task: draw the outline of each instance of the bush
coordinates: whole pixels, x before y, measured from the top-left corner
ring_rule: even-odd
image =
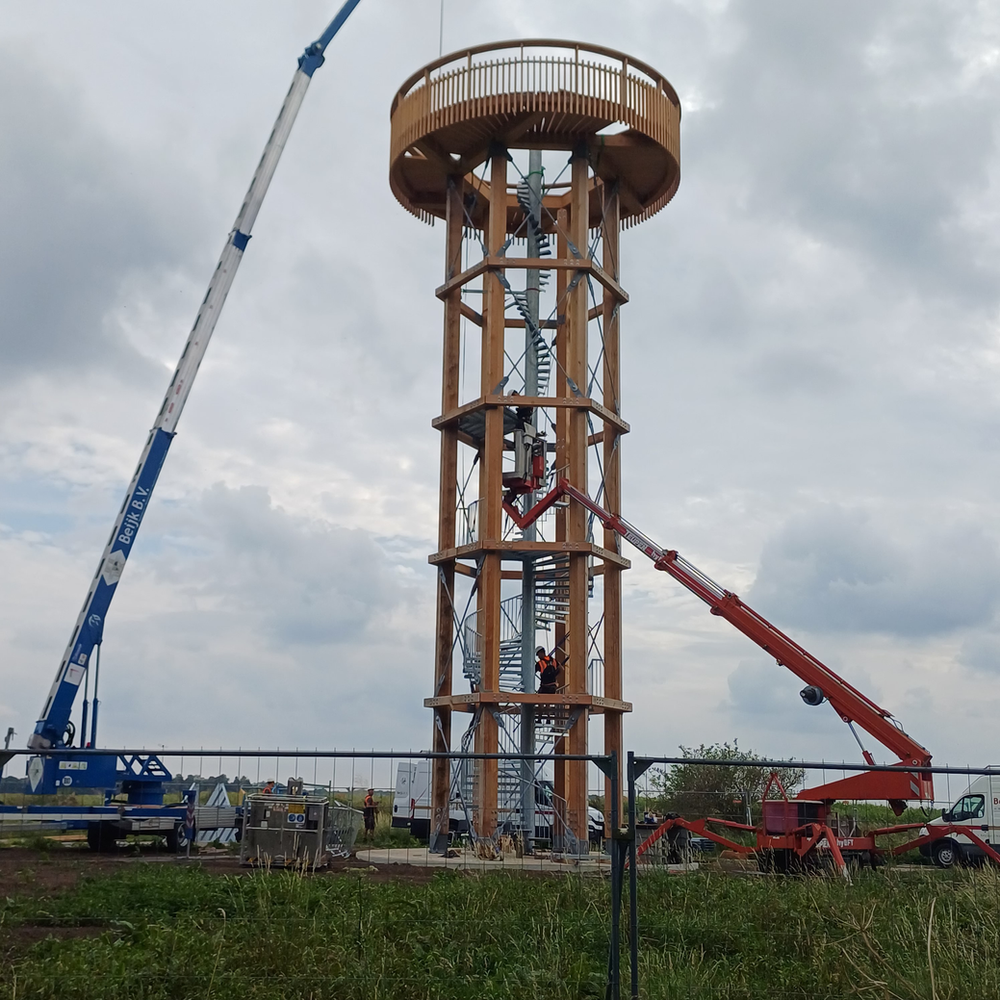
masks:
[[[744,762],[766,759],[752,751],[741,751],[735,739],[732,744],[727,742],[695,747],[680,747],[681,757],[695,759],[700,758],[730,763],[716,765],[691,763],[653,769],[650,781],[657,793],[651,804],[657,813],[676,812],[690,819],[713,816],[738,822],[746,822],[748,805],[752,823],[760,818],[760,801],[772,773],[766,768],[744,766]],[[778,775],[788,794],[803,783],[804,773],[801,768],[786,767],[778,770]],[[780,798],[780,789],[773,784],[768,794],[770,798]]]

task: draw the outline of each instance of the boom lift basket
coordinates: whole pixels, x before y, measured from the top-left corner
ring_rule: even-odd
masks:
[[[807,800],[767,799],[761,803],[765,833],[771,835],[787,835],[809,823],[822,823],[826,821],[826,808],[824,802]]]

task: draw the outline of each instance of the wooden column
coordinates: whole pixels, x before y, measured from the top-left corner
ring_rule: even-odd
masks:
[[[604,565],[604,621],[603,625],[604,695],[609,698],[622,699],[622,639],[621,616],[622,568],[607,561]],[[620,394],[619,308],[614,296],[605,288],[603,295],[602,323],[604,338],[604,356],[602,377],[604,406],[616,415],[621,415]],[[619,284],[621,275],[619,254],[620,204],[617,188],[603,185],[602,266]],[[603,429],[604,507],[612,513],[621,513],[621,436],[613,426],[606,423]],[[604,717],[604,753],[618,752],[618,788],[622,790],[623,712],[606,711]],[[611,831],[611,780],[605,779],[605,830]],[[614,531],[605,528],[603,546],[612,551],[621,551],[620,540]],[[618,816],[624,815],[620,807]]]
[[[452,694],[454,616],[453,603],[456,562],[452,559],[439,564],[436,607],[434,696]],[[441,430],[438,551],[455,547],[458,443],[456,426],[449,426]],[[461,290],[456,288],[444,301],[442,412],[448,412],[459,404]],[[448,760],[440,759],[433,762],[432,785],[431,850],[440,852],[447,848],[449,829],[450,766]],[[449,181],[447,197],[446,281],[460,272],[463,231],[463,209],[461,197],[461,181]],[[431,745],[436,752],[450,751],[452,714],[450,707],[434,708],[433,731]]]
[[[569,591],[567,689],[570,694],[586,693],[589,631],[588,606],[588,555],[577,552],[569,556]],[[586,391],[587,381],[588,285],[584,277],[568,293],[566,307],[567,355],[567,374],[581,393]],[[579,256],[586,257],[589,231],[589,170],[586,155],[578,152],[573,158],[569,226],[569,238]],[[567,435],[568,480],[583,492],[588,492],[587,457],[588,425],[586,411],[571,409],[568,414]],[[567,769],[567,816],[569,828],[585,843],[588,835],[587,790],[587,765],[583,762],[569,762]],[[587,511],[582,505],[572,500],[567,515],[567,533],[569,541],[585,542],[587,533]],[[588,712],[584,711],[568,734],[568,751],[572,754],[586,754],[587,748]],[[569,386],[567,395],[575,393]]]
[[[484,442],[480,462],[479,526],[481,542],[499,542],[502,534],[502,508],[503,408],[493,407],[486,410]],[[479,586],[480,604],[479,627],[482,637],[481,668],[481,690],[499,691],[501,571],[499,551],[483,554]],[[497,275],[492,273],[484,279],[484,312],[481,373],[481,393],[495,393],[504,376],[505,290]],[[497,255],[506,240],[507,216],[507,161],[505,149],[495,148],[492,153],[487,244],[490,255]],[[498,761],[480,761],[480,780],[478,784],[480,835],[491,836],[496,826]],[[480,723],[478,745],[483,753],[497,753],[499,727],[492,713],[484,712]]]
[[[565,374],[567,363],[567,325],[565,319],[557,326],[555,341],[556,364],[554,389],[556,397],[565,397],[568,392]],[[567,432],[568,409],[558,408],[555,415],[555,467],[557,479],[565,475],[568,467]],[[560,821],[557,825],[564,829],[567,821],[564,804],[567,792],[566,763],[556,760],[554,764],[553,786],[556,799],[555,807]],[[557,210],[557,257],[562,260],[567,259],[569,215],[565,207]],[[569,271],[560,269],[556,274],[556,290],[557,314],[565,315]],[[557,621],[554,628],[556,657],[561,661],[566,657],[566,624]],[[565,508],[558,507],[555,516],[555,540],[564,543],[567,539],[567,513]],[[567,753],[567,739],[557,739],[553,746],[553,754]],[[567,684],[567,674],[564,669],[560,678],[561,684]]]

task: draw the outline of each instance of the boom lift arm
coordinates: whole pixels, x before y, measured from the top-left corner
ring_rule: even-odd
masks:
[[[656,569],[666,572],[709,606],[711,613],[724,618],[807,684],[801,695],[807,704],[818,705],[827,700],[857,738],[855,723],[897,756],[900,771],[867,772],[799,792],[798,798],[833,800],[840,799],[887,800],[898,814],[907,800],[933,798],[932,778],[919,770],[930,765],[931,753],[905,733],[891,714],[871,700],[742,601],[737,595],[724,589],[673,550],[664,549],[618,515],[610,513],[563,478],[554,489],[523,514],[513,505],[513,491],[504,499],[504,510],[519,527],[524,528],[565,496],[594,514],[605,528],[615,531],[653,561]],[[866,763],[876,764],[870,753],[861,747]]]
[[[102,640],[105,618],[137,534],[185,404],[245,250],[258,213],[314,72],[323,64],[325,49],[361,0],[347,0],[322,35],[305,49],[248,191],[229,235],[155,422],[143,450],[42,711],[27,746],[41,750],[68,745],[72,740],[70,718],[73,704],[94,649]],[[81,731],[80,746],[86,745],[86,734]],[[96,700],[92,722],[96,733]]]

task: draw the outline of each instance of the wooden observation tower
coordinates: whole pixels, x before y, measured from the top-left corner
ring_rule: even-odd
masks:
[[[623,698],[621,670],[621,572],[630,566],[613,531],[604,530],[575,500],[521,530],[503,507],[525,512],[556,479],[565,478],[616,514],[621,509],[621,436],[628,432],[620,394],[619,311],[629,299],[621,284],[619,232],[654,215],[671,200],[679,184],[679,101],[671,85],[651,67],[611,49],[558,40],[525,40],[478,46],[436,60],[406,80],[392,103],[390,184],[401,205],[424,221],[446,220],[445,282],[435,292],[444,304],[442,413],[432,423],[441,433],[439,544],[430,561],[438,570],[435,666],[432,696],[434,750],[587,754],[590,716],[603,716],[604,752],[622,751],[622,715],[632,708]],[[548,823],[555,848],[570,853],[584,850],[588,839],[588,764],[557,760],[551,786],[537,764],[478,761],[476,768],[456,775],[444,759],[434,763],[431,846],[440,851],[448,836],[450,801],[458,794],[480,838],[505,830],[523,835],[528,850],[539,826]],[[561,666],[555,692],[540,693],[534,665],[538,646],[555,655]],[[469,714],[464,733],[452,724],[455,711]]]

